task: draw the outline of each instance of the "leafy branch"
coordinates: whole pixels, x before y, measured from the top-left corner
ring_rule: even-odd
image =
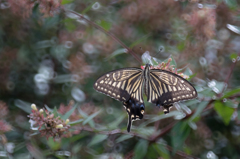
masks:
[[[153,141],[152,142],[151,137],[150,138],[146,138],[137,133],[133,133],[133,132],[128,133],[127,131],[123,131],[119,129],[117,129],[109,131],[100,131],[96,129],[95,129],[85,126],[79,128],[80,131],[85,131],[94,133],[107,135],[110,136],[108,135],[124,134],[133,135],[131,136],[136,137],[147,140],[149,141],[149,145],[150,144],[157,141]],[[182,157],[188,158],[192,158],[195,159],[197,158],[189,155],[188,155],[185,153],[181,151],[177,151],[176,154]],[[168,132],[169,130],[170,127],[172,127],[172,124],[168,126],[169,128],[165,128],[161,134],[163,134],[160,136],[162,136]],[[131,151],[124,157],[127,158],[132,158],[134,154],[134,153],[135,152]],[[173,148],[171,146],[167,145],[165,145],[166,149],[170,150],[168,151],[173,151]]]

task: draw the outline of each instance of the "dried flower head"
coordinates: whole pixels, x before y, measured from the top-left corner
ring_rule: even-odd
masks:
[[[58,12],[61,7],[61,0],[31,0],[33,1],[25,0],[18,1],[14,0],[8,0],[9,5],[11,10],[15,15],[20,16],[26,18],[30,16],[32,12],[33,7],[37,4],[39,5],[39,9],[41,13],[43,13],[44,16],[53,16],[54,13]]]
[[[200,37],[204,37],[208,39],[209,39],[215,36],[216,22],[216,9],[210,8],[206,8],[206,7],[199,10],[193,10],[192,14],[184,14],[183,17],[193,28],[194,33]]]
[[[5,120],[0,120],[0,134],[3,134],[7,132],[12,130],[11,124],[10,126],[7,122],[3,121]]]
[[[55,139],[56,138],[67,137],[71,136],[71,133],[68,131],[70,127],[71,126],[66,124],[69,123],[63,120],[58,116],[59,117],[55,117],[53,113],[50,112],[45,109],[40,109],[38,112],[38,110],[34,104],[32,106],[32,113],[28,117],[36,123],[34,125],[38,126],[38,129],[41,134],[41,136],[46,136],[47,138],[52,137]]]
[[[12,130],[11,124],[10,126],[4,119],[8,113],[8,109],[6,103],[5,103],[1,101],[0,102],[0,120],[1,118],[0,123],[0,134],[3,134],[7,132]]]
[[[159,69],[166,70],[173,73],[178,75],[186,79],[187,79],[190,77],[186,75],[180,72],[180,73],[177,72],[177,68],[174,68],[174,65],[170,65],[170,63],[172,60],[172,58],[169,58],[167,62],[168,63],[163,62],[159,64],[156,66],[150,66],[150,69]],[[143,70],[145,66],[141,66],[141,67]]]
[[[1,101],[0,102],[0,118],[2,118],[6,117],[6,116],[8,113],[8,109],[6,103],[5,103]]]

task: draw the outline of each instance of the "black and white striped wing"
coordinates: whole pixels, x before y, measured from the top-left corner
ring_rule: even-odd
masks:
[[[123,105],[126,110],[128,114],[128,124],[127,129],[129,133],[131,128],[132,122],[133,121],[142,119],[144,114],[145,108],[144,102],[143,99],[143,92],[142,94],[143,89],[144,79],[141,74],[141,76],[136,80],[131,82],[134,82],[132,83],[133,84],[129,83],[133,86],[132,89],[130,97],[128,101],[123,103]]]
[[[94,89],[99,92],[102,93],[103,93],[113,98],[122,102],[124,102],[128,101],[132,92],[136,86],[138,82],[136,81],[141,78],[142,70],[138,68],[122,68],[124,69],[120,69],[109,72],[105,74],[99,78],[97,80],[94,84]]]
[[[130,131],[132,123],[132,121],[139,120],[143,118],[143,116],[145,108],[143,100],[143,95],[142,90],[144,82],[144,79],[142,73],[142,69],[134,68],[123,68],[125,69],[114,70],[116,71],[109,72],[99,78],[94,84],[94,89],[109,96],[122,102],[123,102],[123,105],[127,112],[128,116],[128,123],[127,128],[128,132]]]
[[[164,106],[165,109],[164,112],[167,113],[169,112],[169,107],[171,107],[173,103],[184,100],[187,100],[192,99],[197,97],[197,92],[193,85],[185,79],[180,76],[168,71],[162,70],[152,69],[151,71],[150,69],[150,74],[149,79],[146,85],[147,90],[145,91],[147,96],[147,100],[152,103],[156,104],[158,106]]]

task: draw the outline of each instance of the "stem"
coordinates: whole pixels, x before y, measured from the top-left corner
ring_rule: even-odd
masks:
[[[230,71],[224,82],[225,84],[226,82],[226,89],[228,87],[229,81],[232,75],[232,74],[237,62],[237,58],[236,61],[233,63],[232,63]],[[224,91],[224,88],[220,94],[218,94],[218,97],[221,97]],[[237,55],[240,56],[240,53]]]
[[[141,60],[136,54],[133,50],[128,47],[119,39],[113,34],[111,32],[107,31],[100,26],[90,20],[86,18],[82,15],[74,11],[70,10],[65,10],[65,12],[74,14],[78,16],[79,16],[79,18],[83,19],[90,24],[96,28],[103,32],[109,36],[114,40],[119,43],[122,47],[126,49],[128,53],[129,53],[140,63],[142,63]]]

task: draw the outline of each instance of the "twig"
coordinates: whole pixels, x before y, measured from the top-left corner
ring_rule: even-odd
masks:
[[[177,151],[176,154],[180,156],[185,158],[186,159],[198,159],[198,158],[187,154],[181,151]],[[164,146],[166,146],[166,150],[167,148],[168,150],[173,152],[173,148],[171,146],[167,145]]]
[[[128,152],[124,158],[125,159],[132,159],[134,155],[134,151],[129,151],[131,152]]]
[[[224,82],[228,85],[230,79],[232,74],[237,62],[237,60],[233,63],[232,63],[230,71]]]
[[[177,122],[174,122],[170,124],[162,130],[159,134],[154,137],[150,137],[148,140],[152,143],[156,142],[159,138],[163,136],[171,130],[172,128]]]
[[[126,49],[128,53],[130,53],[138,62],[142,63],[141,60],[136,54],[133,50],[128,47],[119,39],[113,34],[111,32],[107,31],[100,26],[90,20],[86,18],[82,15],[74,11],[70,10],[65,10],[65,12],[74,14],[78,16],[79,16],[79,18],[83,19],[90,24],[96,28],[103,32],[109,36],[114,40],[119,43],[122,47]]]
[[[114,130],[110,131],[99,131],[99,130],[88,127],[80,127],[79,129],[82,131],[86,131],[96,133],[108,135],[121,134],[126,134],[141,138],[147,140],[148,140],[148,139],[136,133],[131,133],[133,132],[128,133],[127,131],[123,131],[119,129]]]
[[[226,85],[226,87],[228,87],[229,81],[232,75],[232,74],[237,62],[237,58],[236,61],[233,63],[232,63],[230,71],[224,82]],[[220,94],[218,94],[218,97],[221,97],[223,93],[224,90],[224,88]],[[240,52],[238,55],[240,56]]]

